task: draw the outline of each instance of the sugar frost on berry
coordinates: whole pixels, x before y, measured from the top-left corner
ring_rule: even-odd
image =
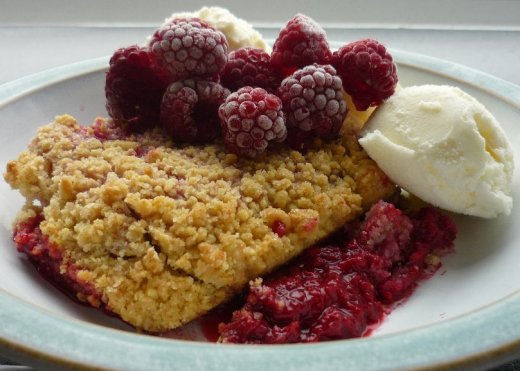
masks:
[[[271,93],[275,91],[280,84],[282,78],[271,62],[269,54],[260,49],[248,48],[242,48],[230,53],[226,64],[221,74],[221,83],[232,91],[235,91],[242,87],[247,86],[261,87]]]
[[[271,60],[274,66],[284,73],[285,77],[286,76],[298,69],[314,63],[323,64],[330,63],[332,56],[327,39],[325,31],[311,18],[302,14],[297,14],[281,30],[273,46],[273,50],[271,56]]]
[[[347,108],[341,88],[342,84],[341,80],[337,75],[335,69],[329,65],[320,65],[314,64],[303,68],[297,71],[290,76],[283,80],[277,94],[282,100],[284,112],[287,116],[287,125],[289,133],[289,142],[293,148],[302,149],[306,148],[306,143],[314,138],[332,139],[337,136],[347,113]]]
[[[220,106],[219,111],[224,139],[226,147],[231,151],[240,155],[252,157],[264,152],[270,142],[282,142],[286,139],[287,131],[285,124],[285,119],[280,99],[274,95],[261,88],[255,88],[247,86],[229,95],[224,104]]]
[[[164,95],[161,107],[161,124],[167,133],[169,133],[175,141],[179,142],[196,143],[206,143],[216,138],[220,133],[220,125],[218,115],[218,108],[229,94],[229,90],[223,87],[218,83],[210,81],[198,79],[185,79],[171,84]]]
[[[172,81],[190,77],[217,77],[227,61],[228,46],[226,38],[223,34],[199,19],[195,18],[183,19],[179,18],[165,24],[154,32],[149,43],[149,47],[156,56],[158,64],[168,73]]]
[[[333,64],[336,68],[342,80],[345,91],[351,95],[355,105],[358,110],[365,110],[372,106],[376,106],[382,103],[382,101],[393,94],[398,81],[397,68],[391,56],[383,45],[375,40],[369,39],[362,39],[345,45],[335,52],[333,58]]]

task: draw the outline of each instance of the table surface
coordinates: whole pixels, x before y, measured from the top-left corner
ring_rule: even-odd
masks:
[[[3,43],[0,61],[0,84],[51,68],[98,57],[111,55],[118,47],[142,43],[154,28],[141,25],[112,27],[108,26],[73,26],[69,25],[55,26],[4,25],[0,24],[0,39]],[[348,42],[367,37],[375,38],[392,49],[399,49],[444,59],[482,71],[516,84],[520,86],[520,76],[518,69],[520,58],[520,30],[510,29],[487,30],[471,29],[462,30],[448,29],[370,28],[356,28],[332,27],[327,29],[329,40]],[[2,350],[0,347],[0,369],[28,369],[1,358]],[[520,360],[497,367],[495,371],[503,371],[520,370]],[[277,33],[277,28],[259,28],[267,39],[274,39]]]

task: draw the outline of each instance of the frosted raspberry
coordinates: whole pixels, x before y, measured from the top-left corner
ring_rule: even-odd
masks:
[[[341,88],[342,84],[333,67],[329,65],[320,65],[314,64],[303,68],[283,80],[277,94],[282,101],[284,111],[287,116],[286,121],[289,134],[289,143],[294,149],[302,150],[307,147],[307,142],[315,138],[331,139],[337,136],[347,112],[347,108]]]
[[[131,131],[140,131],[158,124],[161,100],[167,85],[166,78],[156,69],[154,57],[147,49],[135,45],[119,49],[111,57],[105,84],[106,108],[108,113],[115,123]]]
[[[210,26],[205,22],[197,18],[179,18],[171,21],[155,31],[149,43],[150,48],[157,57],[158,64],[165,69],[172,82],[189,77],[207,77],[212,78],[217,76],[224,66],[227,60],[228,45],[224,34]]]
[[[176,142],[201,143],[205,143],[210,141],[217,137],[220,133],[220,127],[218,115],[218,108],[229,94],[229,90],[217,83],[205,80],[189,79],[175,82],[168,86],[163,98],[161,108],[161,125],[172,137]]]
[[[229,150],[240,155],[244,155],[249,157],[253,157],[263,152],[271,141],[277,142],[281,142],[286,139],[287,133],[284,114],[282,110],[282,103],[278,97],[261,88],[255,88],[247,86],[229,95],[224,104],[220,105],[219,112],[225,144]]]
[[[271,63],[269,54],[260,49],[249,48],[245,47],[231,52],[228,57],[228,61],[220,75],[221,83],[232,91],[235,91],[242,87],[247,86],[259,87],[263,88],[269,92],[274,92],[280,84],[282,79],[281,76]]]
[[[393,94],[398,81],[397,68],[393,61],[392,57],[383,45],[376,41],[371,39],[364,39],[345,45],[333,54],[333,64],[336,68],[342,80],[345,91],[350,94],[357,109],[361,111],[365,110],[371,106],[377,106],[385,99]]]
[[[282,28],[273,46],[273,50],[271,56],[272,63],[286,76],[298,69],[314,63],[322,64],[326,64],[330,63],[332,56],[326,36],[325,31],[312,19],[302,14],[298,14],[288,22],[286,26]]]

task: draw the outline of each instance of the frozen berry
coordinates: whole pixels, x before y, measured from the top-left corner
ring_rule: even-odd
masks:
[[[155,31],[149,43],[150,48],[157,57],[158,64],[165,69],[171,80],[175,81],[189,77],[197,77],[214,78],[219,74],[227,61],[228,45],[224,34],[210,26],[205,22],[196,18],[179,18],[171,21]]]
[[[106,99],[106,110],[115,123],[131,131],[140,131],[158,124],[161,100],[167,85],[166,78],[159,73],[155,66],[154,57],[147,48],[142,48],[137,45],[119,49],[111,56],[109,68],[106,77],[105,91]]]
[[[161,115],[160,120],[163,127],[172,137],[176,142],[199,143],[206,143],[216,138],[220,133],[220,127],[218,115],[218,108],[229,94],[229,90],[223,87],[218,83],[205,80],[189,79],[177,81],[168,86],[163,98],[161,108]]]
[[[230,151],[244,156],[253,157],[265,150],[270,141],[281,142],[286,139],[287,132],[285,124],[285,120],[281,101],[276,95],[272,94],[261,88],[255,88],[247,86],[229,95],[224,104],[220,105],[219,112],[225,144]]]
[[[271,59],[274,66],[284,73],[285,77],[298,69],[314,63],[322,64],[326,64],[330,63],[332,56],[326,36],[325,31],[312,19],[302,14],[298,14],[288,22],[286,26],[282,28],[274,44]]]
[[[393,94],[398,81],[397,68],[391,56],[387,51],[385,46],[374,40],[370,39],[364,39],[345,45],[335,52],[333,58],[333,64],[336,68],[342,80],[345,91],[350,94],[357,109],[361,111],[368,109],[371,106],[377,106],[385,99]]]
[[[341,79],[337,75],[335,69],[330,65],[314,65],[304,67],[282,81],[278,94],[282,101],[284,112],[288,115],[286,119],[290,145],[294,148],[300,150],[305,149],[308,141],[314,138],[332,139],[338,134],[347,112],[347,107],[343,96]]]
[[[220,75],[221,83],[232,91],[235,91],[244,86],[260,87],[272,93],[277,89],[281,81],[281,76],[271,63],[269,54],[263,50],[245,47],[231,52],[228,57],[228,61]]]

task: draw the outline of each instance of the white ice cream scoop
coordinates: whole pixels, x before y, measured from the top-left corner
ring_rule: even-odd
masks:
[[[512,147],[500,125],[490,112],[473,97],[456,87],[435,85],[422,85],[404,88],[399,90],[375,111],[361,133],[360,143],[367,152],[396,184],[427,202],[444,209],[459,213],[489,218],[495,217],[502,213],[509,214],[512,207],[511,186],[514,164]]]

